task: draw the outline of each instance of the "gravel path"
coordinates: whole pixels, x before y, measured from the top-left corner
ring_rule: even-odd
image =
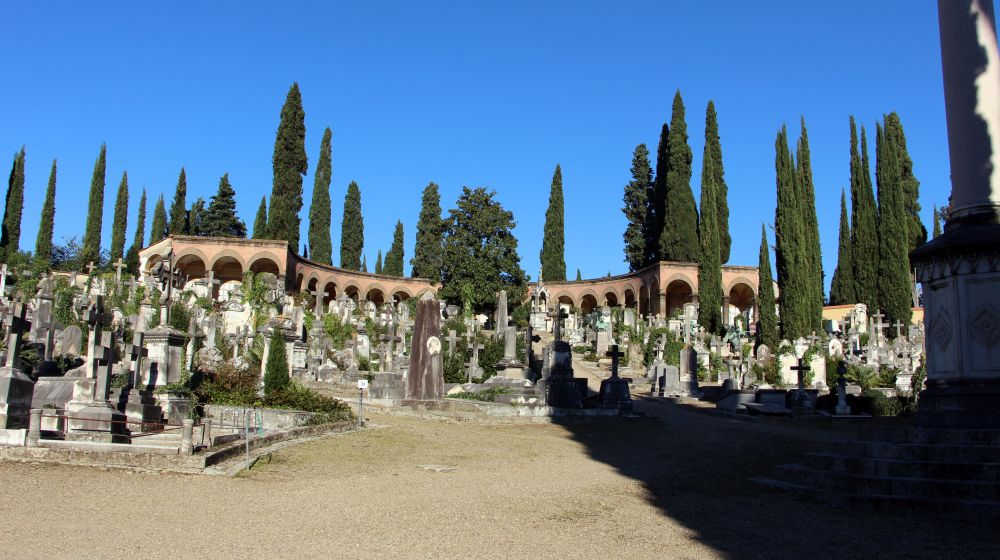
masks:
[[[796,459],[807,446],[804,438],[818,436],[815,428],[729,421],[661,403],[637,403],[653,418],[558,425],[489,426],[372,415],[369,422],[377,428],[315,440],[278,451],[251,471],[236,478],[149,474],[59,466],[0,463],[0,499],[7,507],[0,543],[4,558],[527,558],[998,558],[1000,531],[993,527],[935,519],[930,513],[892,515],[834,509],[763,490],[746,481],[748,477],[770,472],[772,465]]]

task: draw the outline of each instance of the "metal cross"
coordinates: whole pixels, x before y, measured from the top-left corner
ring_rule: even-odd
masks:
[[[11,368],[15,368],[19,367],[20,349],[23,334],[29,329],[26,321],[27,307],[22,303],[18,302],[14,302],[7,313],[8,323],[6,367]]]
[[[798,358],[798,364],[795,366],[791,366],[790,369],[798,372],[798,387],[799,391],[803,391],[805,388],[805,372],[809,371],[811,368],[804,362],[802,358]]]
[[[554,339],[557,342],[561,340],[561,321],[569,317],[568,313],[561,306],[557,310],[553,310],[548,313],[548,317],[552,318],[554,321],[553,327]]]
[[[105,402],[109,400],[114,362],[114,357],[112,335],[110,331],[100,332],[101,338],[101,344],[95,348],[95,363],[92,365],[96,370],[95,376],[97,380],[95,397],[95,401],[100,402]],[[96,331],[91,335],[94,336],[98,333]]]
[[[530,368],[533,353],[532,344],[541,340],[539,335],[532,335],[533,331],[530,321],[525,330],[525,365]]]
[[[124,349],[125,354],[129,356],[131,364],[130,387],[134,388],[138,386],[140,373],[141,369],[142,359],[148,356],[148,350],[144,345],[144,332],[136,330],[133,334],[131,343],[125,344]]]
[[[618,378],[619,358],[625,356],[625,354],[619,351],[619,348],[617,344],[611,346],[609,351],[606,352],[606,356],[611,357],[612,361],[611,367],[612,369],[612,378]]]

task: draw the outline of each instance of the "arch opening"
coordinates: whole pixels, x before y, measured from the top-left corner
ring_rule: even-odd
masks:
[[[671,317],[679,315],[683,312],[683,305],[693,301],[693,290],[690,284],[684,280],[679,279],[670,282],[666,288],[667,317]]]

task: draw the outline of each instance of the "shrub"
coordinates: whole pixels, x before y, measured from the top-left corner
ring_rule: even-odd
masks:
[[[495,402],[497,397],[501,395],[510,393],[510,389],[506,387],[493,387],[482,391],[464,392],[448,395],[448,398],[455,398],[488,402]]]
[[[572,347],[572,353],[577,354],[584,354],[591,353],[594,351],[590,345],[577,345]]]
[[[285,349],[285,341],[280,329],[273,329],[270,342],[270,349],[265,367],[264,380],[264,386],[265,396],[269,396],[275,392],[280,391],[288,386],[290,380],[289,375],[289,371]]]
[[[896,384],[896,377],[900,370],[896,368],[886,365],[881,365],[878,370],[877,381],[877,387],[884,388],[895,388]]]
[[[264,397],[262,404],[267,407],[290,409],[316,413],[317,416],[310,420],[310,424],[314,424],[356,420],[356,416],[347,404],[339,400],[325,396],[296,382],[290,382],[283,387]]]
[[[874,390],[867,390],[862,395],[863,399],[862,406],[868,412],[874,416],[886,417],[893,416],[898,416],[902,410],[902,406],[898,399],[888,397],[880,391]]]
[[[328,313],[323,316],[323,327],[324,331],[330,338],[334,347],[338,348],[342,348],[347,340],[351,338],[354,330],[350,323],[346,323],[342,322],[338,314]]]
[[[449,354],[445,352],[443,361],[444,371],[444,381],[447,383],[464,383],[467,379],[467,374],[465,370],[465,362],[463,354],[457,350]]]

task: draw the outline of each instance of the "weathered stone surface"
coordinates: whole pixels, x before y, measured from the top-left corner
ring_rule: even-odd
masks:
[[[407,400],[421,400],[440,399],[443,394],[443,371],[440,336],[440,305],[437,300],[423,299],[418,303],[416,318],[414,322],[409,371],[405,395]]]

